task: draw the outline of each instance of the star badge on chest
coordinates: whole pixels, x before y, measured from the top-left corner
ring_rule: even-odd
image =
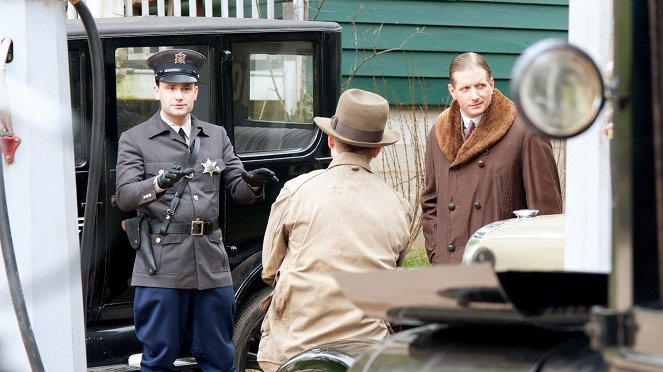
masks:
[[[215,173],[220,173],[220,168],[215,164],[218,162],[212,162],[208,157],[206,161],[206,162],[200,164],[204,167],[203,174],[208,173],[209,173],[210,177],[212,177],[214,172]]]

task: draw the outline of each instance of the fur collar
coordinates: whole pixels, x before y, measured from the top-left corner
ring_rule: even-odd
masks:
[[[511,127],[517,113],[515,105],[497,89],[494,89],[491,103],[486,111],[479,124],[473,132],[468,141],[463,142],[462,125],[462,118],[457,100],[453,100],[450,107],[440,114],[434,123],[437,142],[442,152],[452,165],[462,164],[472,159],[499,141]]]

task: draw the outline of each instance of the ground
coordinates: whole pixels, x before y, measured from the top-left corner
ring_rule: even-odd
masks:
[[[423,247],[413,248],[408,254],[404,263],[404,267],[409,268],[427,267],[431,265],[430,264],[424,248]]]

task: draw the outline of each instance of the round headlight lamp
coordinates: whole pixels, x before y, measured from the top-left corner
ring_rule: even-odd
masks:
[[[587,129],[597,117],[605,101],[603,81],[599,69],[589,56],[580,49],[560,40],[548,39],[537,42],[525,50],[515,63],[511,81],[511,93],[524,121],[532,130],[547,137],[563,139],[577,135]]]

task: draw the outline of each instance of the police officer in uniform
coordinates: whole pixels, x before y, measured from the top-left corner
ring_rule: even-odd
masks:
[[[264,197],[264,184],[278,181],[273,172],[265,168],[246,172],[237,156],[223,127],[199,120],[191,114],[198,92],[198,71],[205,62],[205,56],[192,50],[174,49],[156,53],[148,58],[147,65],[155,71],[154,96],[160,101],[161,109],[148,120],[122,133],[119,140],[116,186],[117,205],[124,211],[134,210],[149,219],[149,234],[156,272],[140,254],[136,254],[131,284],[135,287],[134,317],[137,336],[144,346],[141,364],[142,371],[165,371],[173,369],[173,363],[180,353],[180,342],[184,336],[189,338],[193,355],[203,371],[232,371],[234,350],[232,338],[235,304],[230,269],[218,221],[221,192],[224,188],[237,203],[249,204]]]

